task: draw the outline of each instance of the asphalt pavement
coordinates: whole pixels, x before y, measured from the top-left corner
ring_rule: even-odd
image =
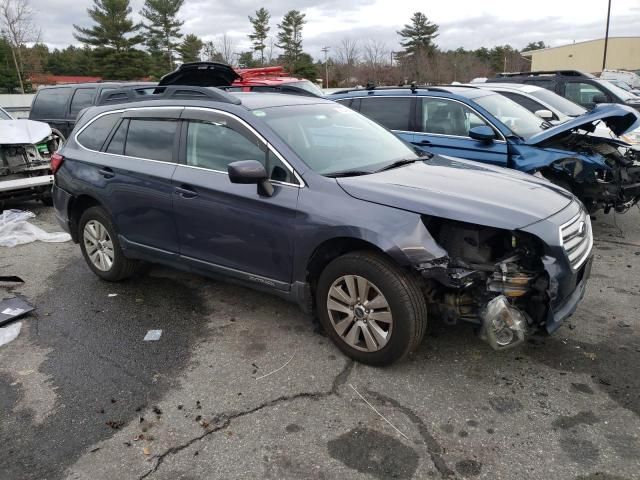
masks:
[[[371,368],[348,360],[296,306],[252,290],[157,266],[119,285],[100,281],[86,266],[77,245],[34,243],[0,250],[0,274],[22,276],[24,284],[0,283],[0,298],[19,294],[37,307],[23,322],[18,338],[0,348],[0,480],[8,479],[309,479],[437,479],[442,478],[620,480],[640,479],[640,211],[636,209],[624,215],[600,215],[595,224],[595,262],[586,296],[575,315],[552,336],[532,339],[521,348],[495,353],[466,324],[448,328],[434,321],[420,348],[408,360],[387,368]],[[38,213],[35,223],[50,231],[58,230],[51,209],[32,204],[21,205]],[[159,341],[143,341],[148,330],[163,330]]]

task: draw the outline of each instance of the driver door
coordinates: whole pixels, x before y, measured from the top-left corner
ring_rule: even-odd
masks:
[[[187,109],[183,115],[181,135],[181,158],[173,177],[175,218],[180,245],[180,255],[199,267],[285,290],[291,282],[294,250],[298,193],[300,187],[292,172],[245,123],[233,115],[212,110]],[[227,172],[228,164],[240,160],[258,160],[265,165],[274,186],[274,193],[271,197],[259,195],[256,185],[231,184]]]

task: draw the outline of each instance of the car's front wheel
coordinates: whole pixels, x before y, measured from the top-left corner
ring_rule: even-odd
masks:
[[[140,262],[125,257],[120,246],[115,229],[108,213],[102,207],[91,207],[82,214],[79,224],[80,244],[83,255],[88,265],[95,274],[106,281],[118,281],[131,276],[140,268]]]
[[[373,365],[388,365],[403,358],[419,345],[424,335],[427,317],[426,303],[418,281],[411,273],[405,271],[384,256],[373,252],[352,252],[336,258],[321,272],[316,291],[316,305],[320,320],[331,339],[347,355],[361,362]]]

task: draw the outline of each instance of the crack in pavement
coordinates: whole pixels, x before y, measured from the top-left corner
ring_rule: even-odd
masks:
[[[212,423],[222,422],[216,427],[207,429],[204,433],[193,438],[179,445],[170,448],[161,454],[156,456],[156,464],[138,479],[143,480],[157,471],[168,456],[173,455],[187,448],[196,442],[212,434],[225,429],[230,426],[233,420],[249,415],[270,407],[283,403],[303,398],[320,399],[329,397],[333,395],[338,395],[338,389],[345,384],[356,363],[352,360],[348,360],[342,370],[337,374],[332,383],[331,389],[327,391],[313,392],[303,392],[292,395],[284,395],[261,404],[249,410],[241,411],[224,412],[214,416]]]
[[[388,403],[403,413],[417,428],[421,436],[434,465],[443,478],[449,478],[454,476],[454,472],[448,467],[445,461],[442,457],[443,450],[438,442],[429,431],[425,423],[416,413],[393,398],[372,390],[366,389],[366,393],[380,403]]]
[[[596,239],[598,240],[594,240],[597,246],[597,243],[608,243],[620,245],[629,246],[640,248],[640,244],[633,243],[629,242],[620,241],[605,239]]]

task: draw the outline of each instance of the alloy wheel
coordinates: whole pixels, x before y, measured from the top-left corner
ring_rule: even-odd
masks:
[[[86,252],[89,259],[96,268],[101,271],[109,271],[113,265],[115,257],[113,243],[111,238],[107,230],[103,224],[96,220],[90,220],[85,225],[83,233],[83,239]]]
[[[366,352],[374,352],[383,348],[388,342],[392,334],[393,320],[390,307],[386,298],[376,286],[364,277],[353,275],[344,275],[335,280],[329,290],[327,301],[327,307],[332,326],[341,339],[351,347]]]

